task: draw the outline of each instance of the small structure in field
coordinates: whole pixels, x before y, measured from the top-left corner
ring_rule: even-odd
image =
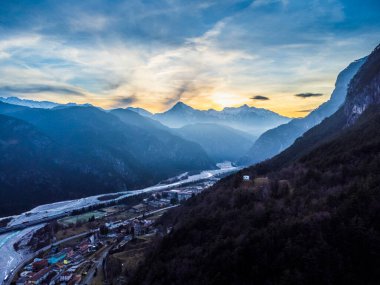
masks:
[[[131,212],[137,213],[141,213],[145,211],[146,209],[146,205],[142,204],[138,204],[138,205],[133,206],[131,210]]]
[[[244,175],[243,178],[244,181],[250,181],[250,176],[248,175]]]

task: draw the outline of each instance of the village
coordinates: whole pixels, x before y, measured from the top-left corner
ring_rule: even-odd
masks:
[[[113,284],[116,277],[122,280],[132,269],[143,254],[144,246],[158,236],[163,236],[170,232],[170,228],[163,228],[157,225],[156,220],[162,216],[168,209],[174,208],[193,196],[199,194],[206,188],[212,185],[215,181],[207,181],[188,186],[141,195],[138,199],[134,199],[133,203],[123,203],[73,215],[59,219],[42,230],[37,232],[28,246],[43,248],[38,250],[38,254],[26,262],[14,274],[8,284],[24,285],[29,284],[47,284],[51,285],[58,284]],[[120,267],[119,272],[115,278],[115,267]],[[113,263],[113,269],[106,267],[109,262]],[[133,249],[129,255],[128,247]],[[46,241],[49,236],[50,242]],[[45,239],[44,244],[40,242]],[[138,249],[136,254],[136,244]]]

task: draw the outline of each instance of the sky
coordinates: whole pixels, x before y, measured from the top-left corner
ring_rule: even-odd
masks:
[[[304,116],[330,97],[338,73],[353,61],[369,54],[380,42],[380,0],[195,0],[90,0],[0,0],[0,96],[6,97],[11,96],[36,100],[47,100],[63,103],[71,102],[88,103],[108,109],[129,106],[142,107],[154,112],[164,111],[180,100],[195,108],[202,109],[232,107],[245,104],[271,110],[287,116],[296,117]]]

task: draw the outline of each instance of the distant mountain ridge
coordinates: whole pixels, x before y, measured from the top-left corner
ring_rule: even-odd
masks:
[[[53,102],[47,101],[38,101],[26,99],[21,99],[17,97],[0,97],[0,102],[2,102],[10,104],[24,106],[32,108],[37,108],[50,109],[58,107],[62,107],[83,106],[93,106],[90,104],[81,104],[73,103],[61,104]]]
[[[138,126],[143,129],[155,129],[154,133],[158,138],[163,136],[165,141],[170,137],[181,137],[186,140],[199,144],[213,161],[215,163],[226,161],[234,162],[242,155],[246,152],[253,142],[250,135],[246,133],[226,126],[210,123],[204,123],[190,124],[180,128],[170,128],[162,124],[158,121],[152,118],[140,115],[130,108],[124,109],[119,108],[110,111],[110,113],[116,115],[121,121]]]
[[[335,86],[335,88],[329,100],[321,105],[304,118],[298,119],[294,119],[287,123],[265,132],[257,139],[246,155],[245,155],[239,160],[239,164],[247,165],[256,163],[272,157],[288,147],[299,137],[308,130],[319,123],[324,119],[333,114],[343,103],[346,97],[348,87],[349,83],[359,69],[366,61],[366,57],[352,63],[338,75]]]
[[[243,105],[239,107],[227,107],[220,111],[212,109],[206,110],[199,110],[191,107],[182,102],[178,102],[171,108],[164,112],[154,114],[140,107],[127,107],[126,109],[134,112],[142,116],[154,119],[171,128],[179,128],[189,124],[204,123],[212,123],[227,126],[250,134],[252,139],[256,139],[261,134],[265,131],[290,121],[290,118],[278,114],[269,110]],[[83,104],[71,103],[63,104],[47,101],[37,101],[25,99],[21,99],[17,97],[0,97],[0,102],[8,103],[14,105],[24,106],[32,108],[42,108],[46,109],[61,108],[76,106],[93,106],[90,104]]]
[[[18,106],[0,102],[0,114],[4,114],[0,122],[0,197],[0,215],[16,213],[40,204],[98,194],[128,190],[152,185],[160,181],[187,171],[196,171],[215,168],[215,164],[199,144],[184,139],[169,132],[158,122],[141,116],[129,110],[108,112],[92,107],[71,107],[46,109]],[[7,205],[14,205],[10,209]]]
[[[127,109],[131,111],[135,112],[143,116],[150,117],[154,115],[150,112],[142,108],[136,107],[128,107]]]
[[[182,102],[177,102],[172,108],[165,112],[154,114],[153,118],[170,127],[179,128],[189,124],[202,123],[213,123],[230,127],[249,133],[253,137],[257,136],[266,130],[287,122],[291,119],[268,110],[245,105],[238,107],[227,107],[220,111],[217,111],[212,109],[204,111],[195,109]]]
[[[234,162],[248,150],[253,141],[249,134],[226,126],[209,123],[199,123],[195,124],[190,124],[172,131],[187,140],[196,142],[203,147],[209,156],[214,162],[229,161]]]

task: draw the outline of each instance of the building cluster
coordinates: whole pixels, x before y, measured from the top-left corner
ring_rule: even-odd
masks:
[[[158,212],[163,208],[182,202],[201,192],[206,187],[198,186],[183,187],[185,188],[164,191],[153,193],[150,197],[145,199],[139,204],[135,205],[129,209],[129,212],[134,214],[135,218],[124,220],[109,221],[101,226],[96,232],[89,237],[78,241],[77,244],[72,244],[64,246],[52,246],[50,249],[31,261],[22,270],[18,276],[17,285],[43,284],[53,285],[60,284],[70,285],[73,284],[80,284],[88,273],[93,271],[94,266],[96,263],[96,255],[102,250],[107,248],[111,252],[117,252],[123,250],[127,243],[135,237],[148,234],[160,234],[165,231],[166,235],[170,229],[155,228],[153,224],[153,220],[148,219],[152,213]],[[112,208],[110,207],[105,217],[110,216],[119,211],[119,208]]]
[[[92,266],[90,258],[103,245],[95,235],[83,240],[73,247],[66,247],[60,250],[58,246],[53,246],[43,257],[35,259],[24,267],[16,284],[18,285],[41,284],[47,284],[51,285],[60,284],[65,284],[69,285],[74,284],[79,284],[83,276],[87,274],[87,270]]]
[[[123,238],[130,235],[131,237],[136,236],[138,236],[149,233],[151,230],[152,232],[152,226],[153,222],[152,220],[142,219],[137,219],[116,221],[107,223],[105,225],[108,231],[107,236],[109,238]]]
[[[71,285],[80,283],[82,279],[94,265],[95,257],[96,252],[109,244],[113,244],[114,251],[122,249],[134,236],[138,236],[150,233],[154,233],[154,228],[152,227],[153,221],[139,218],[128,220],[120,220],[107,223],[104,226],[107,232],[106,234],[98,233],[91,235],[90,237],[80,241],[74,246],[61,248],[54,246],[41,257],[33,260],[23,268],[16,283],[18,285],[43,284],[53,285],[60,284]]]
[[[204,188],[205,187],[198,186],[194,186],[192,187],[186,187],[182,189],[176,189],[155,193],[154,193],[148,198],[144,199],[145,206],[146,205],[157,209],[160,208],[167,207],[174,204],[179,203],[188,199],[195,195],[199,194]]]

